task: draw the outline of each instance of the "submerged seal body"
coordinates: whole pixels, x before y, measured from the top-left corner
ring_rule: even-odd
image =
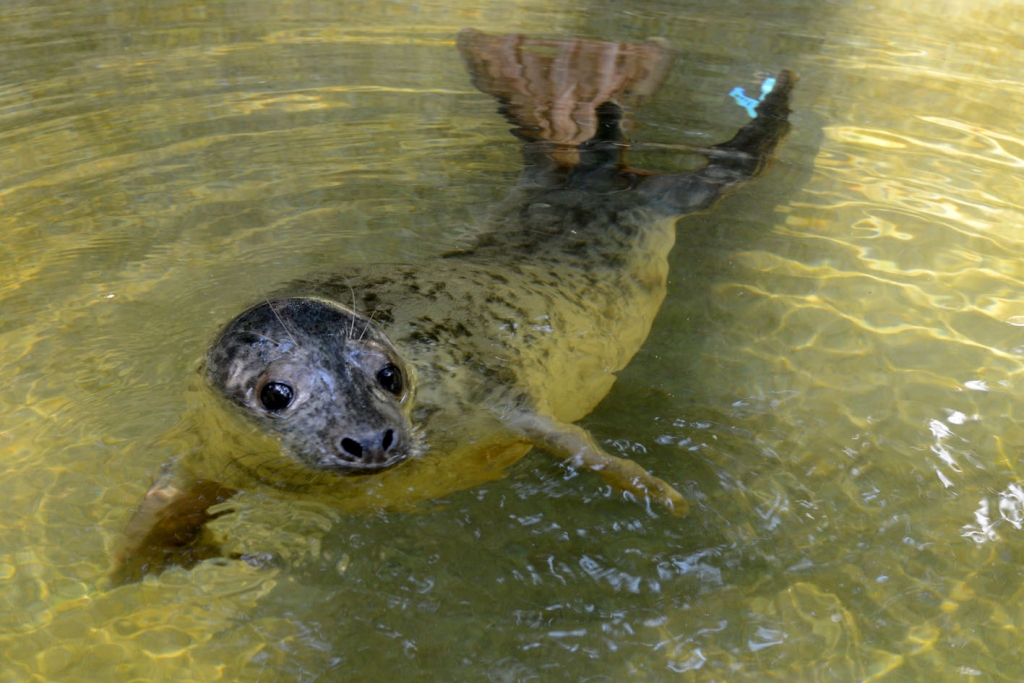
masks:
[[[629,46],[581,41],[547,42],[549,65],[532,63],[539,83],[548,83],[555,58],[569,50],[591,66],[575,75],[583,82],[599,81],[568,117],[549,112],[536,101],[537,83],[518,84],[505,73],[530,73],[530,41],[464,31],[459,45],[480,89],[497,96],[523,144],[525,164],[519,183],[497,208],[473,247],[415,264],[352,267],[328,277],[300,281],[240,314],[224,328],[207,354],[205,374],[214,391],[241,413],[255,439],[266,438],[266,446],[206,450],[174,465],[158,480],[130,521],[114,574],[128,581],[170,563],[187,564],[203,556],[198,540],[210,507],[242,489],[264,485],[288,495],[318,495],[347,511],[373,506],[406,506],[499,476],[503,468],[537,445],[576,466],[591,470],[615,486],[683,513],[687,504],[671,486],[629,461],[609,456],[577,422],[597,405],[644,341],[665,296],[669,256],[679,216],[711,207],[717,199],[762,171],[788,128],[788,99],[795,77],[785,70],[756,109],[757,116],[731,140],[704,151],[709,165],[691,174],[659,175],[629,169],[623,160],[622,101],[652,93],[666,74],[671,54],[658,45]],[[499,68],[513,60],[519,71]]]

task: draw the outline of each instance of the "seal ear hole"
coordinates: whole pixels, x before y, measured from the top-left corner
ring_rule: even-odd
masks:
[[[279,412],[287,408],[292,403],[295,394],[294,390],[289,384],[278,381],[269,381],[263,385],[259,392],[259,400],[262,406],[269,412]]]
[[[400,369],[393,363],[386,363],[377,373],[376,378],[381,387],[390,393],[396,396],[400,396],[403,390],[404,386],[402,375]]]

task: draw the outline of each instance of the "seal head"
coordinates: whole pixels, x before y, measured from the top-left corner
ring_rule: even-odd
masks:
[[[280,435],[283,448],[289,455],[313,470],[340,474],[377,472],[420,452],[420,439],[408,416],[414,384],[409,369],[385,333],[369,319],[332,301],[300,297],[278,299],[254,306],[232,320],[212,346],[207,359],[207,374],[212,384],[254,420]]]

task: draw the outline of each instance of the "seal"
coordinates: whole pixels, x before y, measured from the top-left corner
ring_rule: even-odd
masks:
[[[209,444],[167,466],[127,524],[111,577],[119,584],[174,564],[189,566],[218,552],[202,532],[217,506],[239,491],[263,487],[283,496],[319,496],[342,510],[406,507],[501,476],[504,468],[537,446],[642,501],[653,501],[680,515],[688,504],[672,486],[631,461],[610,456],[578,422],[599,403],[646,338],[664,298],[677,218],[708,209],[720,198],[763,171],[788,129],[788,100],[796,76],[784,69],[755,109],[756,116],[729,141],[701,151],[709,164],[690,174],[654,174],[630,168],[625,162],[624,109],[653,94],[670,71],[672,52],[657,42],[634,45],[588,41],[539,41],[516,36],[492,36],[467,29],[457,43],[477,88],[496,97],[523,146],[524,168],[516,186],[493,211],[471,247],[417,263],[347,267],[332,275],[297,281],[238,315],[217,335],[205,359],[204,383],[238,422],[219,448]]]

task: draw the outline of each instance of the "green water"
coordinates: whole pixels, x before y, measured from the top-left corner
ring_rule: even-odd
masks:
[[[0,9],[0,353],[0,681],[1019,681],[1024,673],[1024,580],[1024,485],[1022,473],[1024,370],[1024,149],[1023,6],[1010,2],[657,2],[395,4],[373,2],[5,2]],[[454,48],[460,27],[633,41],[661,35],[681,54],[659,98],[636,114],[635,140],[698,146],[726,139],[747,119],[727,93],[785,65],[801,73],[792,134],[772,172],[706,215],[681,222],[668,300],[648,344],[586,424],[611,452],[632,457],[685,492],[695,509],[682,521],[639,506],[536,452],[515,465],[504,480],[446,497],[418,513],[344,516],[316,504],[288,505],[251,494],[217,524],[232,551],[269,553],[275,559],[259,570],[237,562],[210,563],[111,591],[98,587],[122,524],[171,452],[162,437],[184,414],[186,393],[209,339],[230,316],[282,282],[347,263],[416,260],[451,249],[516,179],[518,152],[491,100],[473,90]],[[670,170],[692,162],[654,146],[633,156],[638,166]]]

